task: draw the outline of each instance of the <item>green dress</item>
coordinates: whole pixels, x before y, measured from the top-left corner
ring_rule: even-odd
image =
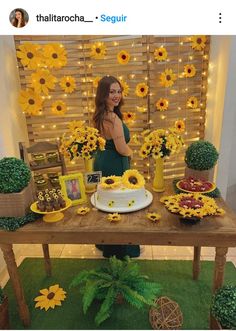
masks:
[[[128,156],[123,156],[116,151],[115,145],[113,139],[106,140],[105,151],[98,151],[95,158],[94,167],[94,171],[102,171],[102,175],[106,177],[111,175],[122,176],[124,172],[130,168]],[[131,257],[138,257],[140,254],[140,247],[137,245],[97,245],[97,247],[103,251],[103,257],[109,257],[114,255],[118,258],[122,259],[127,255]],[[128,127],[123,123],[123,127],[126,144],[130,141],[130,135]]]

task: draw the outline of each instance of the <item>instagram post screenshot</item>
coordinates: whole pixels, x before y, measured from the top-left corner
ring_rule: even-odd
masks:
[[[235,103],[236,81],[236,32],[233,6],[218,1],[212,3],[201,0],[192,4],[188,0],[161,2],[150,0],[144,2],[93,0],[66,3],[14,1],[4,4],[0,14],[0,104],[0,329],[73,330],[149,330],[153,329],[178,330],[236,329],[236,116]]]

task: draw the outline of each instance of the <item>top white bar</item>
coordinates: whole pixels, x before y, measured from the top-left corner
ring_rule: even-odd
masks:
[[[0,34],[5,35],[93,35],[101,34],[112,35],[124,34],[147,35],[174,35],[188,34],[231,35],[236,34],[235,14],[234,5],[235,0],[197,0],[193,1],[189,0],[146,0],[142,1],[138,0],[83,0],[53,1],[11,0],[1,4],[0,19]],[[10,13],[17,8],[22,8],[29,14],[29,22],[23,28],[17,28],[12,25],[9,19]]]

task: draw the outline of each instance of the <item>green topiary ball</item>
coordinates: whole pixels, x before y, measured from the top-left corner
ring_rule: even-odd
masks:
[[[214,145],[207,141],[198,141],[191,144],[186,151],[185,157],[185,161],[188,167],[195,170],[208,170],[214,167],[218,159],[219,154],[214,146]]]
[[[0,160],[0,193],[14,193],[21,192],[28,184],[31,178],[31,171],[23,161],[14,157],[6,157]]]
[[[223,328],[232,329],[236,329],[236,286],[228,285],[227,285],[217,290],[216,294],[213,297],[211,309],[212,314],[222,326]]]

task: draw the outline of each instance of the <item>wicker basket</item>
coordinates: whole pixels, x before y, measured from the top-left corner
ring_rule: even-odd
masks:
[[[35,198],[32,179],[31,180],[28,186],[20,192],[18,193],[8,193],[6,194],[0,193],[0,217],[23,217],[29,211],[30,207],[30,205],[34,202]]]

